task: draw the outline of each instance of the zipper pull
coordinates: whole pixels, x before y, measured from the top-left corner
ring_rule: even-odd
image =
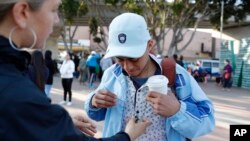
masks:
[[[135,122],[136,123],[138,123],[139,119],[138,115],[139,113],[139,111],[136,111]]]

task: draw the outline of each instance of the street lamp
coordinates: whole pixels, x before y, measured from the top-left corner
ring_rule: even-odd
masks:
[[[224,1],[222,0],[221,3],[221,10],[220,23],[220,37],[221,47],[222,45],[222,40],[223,28],[223,24],[224,10]]]

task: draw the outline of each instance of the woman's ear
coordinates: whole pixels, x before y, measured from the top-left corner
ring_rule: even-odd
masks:
[[[21,28],[25,28],[27,27],[28,15],[29,6],[27,2],[17,2],[13,7],[12,11],[13,19],[17,26]]]

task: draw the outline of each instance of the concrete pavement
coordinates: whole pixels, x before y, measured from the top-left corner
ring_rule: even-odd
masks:
[[[211,133],[207,135],[194,139],[192,141],[229,141],[229,124],[250,124],[250,90],[243,89],[239,88],[232,88],[231,91],[224,91],[213,82],[209,82],[206,84],[201,83],[200,85],[206,93],[210,99],[212,99],[215,109],[216,126],[215,130]],[[83,105],[90,90],[84,84],[80,85],[78,81],[74,79],[72,87],[73,95],[73,100],[72,98],[73,105],[69,107],[70,106],[63,106],[67,109],[69,109],[86,114],[83,109]],[[54,83],[52,91],[52,103],[59,103],[63,98],[63,92],[61,84],[61,80],[57,75],[54,79]],[[100,137],[101,135],[103,123],[98,121],[98,132],[95,137]]]

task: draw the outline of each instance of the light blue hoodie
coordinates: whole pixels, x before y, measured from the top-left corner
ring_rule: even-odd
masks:
[[[185,141],[185,137],[191,139],[208,133],[212,131],[215,126],[214,111],[212,103],[191,75],[184,69],[180,66],[176,64],[176,95],[181,103],[180,110],[174,115],[170,117],[166,118],[166,141]],[[121,130],[122,124],[122,119],[124,107],[126,99],[127,82],[125,78],[126,76],[122,73],[122,69],[120,65],[116,64],[107,69],[103,75],[101,83],[97,89],[105,88],[112,92],[116,94],[118,99],[117,105],[110,108],[95,109],[91,106],[91,102],[92,98],[95,93],[93,92],[89,95],[85,103],[85,109],[89,117],[96,121],[100,121],[105,120],[103,132],[103,137],[109,137],[115,134]],[[160,66],[161,59],[158,59],[151,54],[151,58]]]

